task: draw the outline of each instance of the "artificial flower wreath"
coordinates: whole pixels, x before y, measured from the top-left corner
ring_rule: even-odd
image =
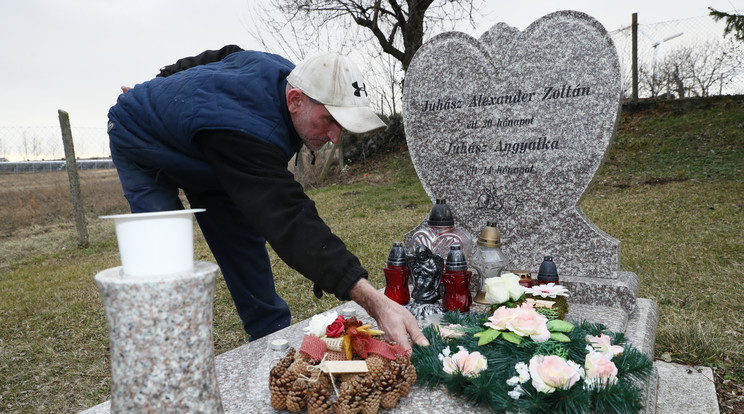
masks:
[[[545,412],[578,413],[596,412],[635,413],[643,409],[643,392],[645,384],[652,372],[652,363],[648,357],[630,345],[622,333],[607,332],[601,324],[581,323],[577,325],[541,314],[528,302],[512,308],[500,306],[491,314],[462,314],[450,311],[443,317],[441,326],[432,325],[423,330],[430,343],[429,347],[414,346],[412,361],[417,370],[419,380],[432,388],[443,383],[451,393],[460,394],[473,405],[486,406],[498,412],[540,413]]]

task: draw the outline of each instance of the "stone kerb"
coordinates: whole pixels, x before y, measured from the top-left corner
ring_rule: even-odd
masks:
[[[404,123],[411,157],[422,184],[431,199],[446,199],[459,226],[476,237],[487,221],[497,221],[505,252],[511,260],[511,268],[536,270],[545,255],[552,255],[562,275],[604,279],[616,279],[619,266],[619,242],[592,224],[579,208],[578,203],[600,166],[616,127],[620,106],[620,71],[617,53],[607,32],[596,20],[580,12],[564,11],[550,14],[538,20],[521,32],[502,23],[494,26],[478,40],[462,33],[452,32],[438,35],[419,49],[407,72],[404,93]]]

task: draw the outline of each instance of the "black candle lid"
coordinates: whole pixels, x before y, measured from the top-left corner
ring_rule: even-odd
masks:
[[[450,246],[450,250],[448,253],[445,265],[446,270],[467,270],[467,264],[464,252],[459,244],[455,244]]]
[[[393,243],[393,244],[388,257],[387,264],[391,266],[402,266],[406,265],[406,256],[404,248],[402,242],[397,241]]]
[[[450,226],[454,225],[454,221],[452,211],[446,203],[446,199],[437,199],[434,205],[431,210],[429,215],[427,224],[430,226]]]
[[[538,278],[549,279],[557,279],[558,277],[557,267],[553,261],[551,256],[545,256],[543,261],[540,266],[538,274]]]

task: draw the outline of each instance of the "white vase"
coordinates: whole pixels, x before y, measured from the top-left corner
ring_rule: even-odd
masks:
[[[149,276],[189,272],[193,267],[193,214],[205,211],[204,209],[190,209],[169,211],[102,216],[99,218],[114,219],[118,245],[124,273],[130,276]]]

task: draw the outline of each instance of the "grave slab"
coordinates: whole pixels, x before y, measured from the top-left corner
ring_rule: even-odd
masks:
[[[710,367],[690,366],[657,361],[654,364],[660,375],[656,410],[656,414],[716,414],[720,412],[716,395],[714,377]]]

